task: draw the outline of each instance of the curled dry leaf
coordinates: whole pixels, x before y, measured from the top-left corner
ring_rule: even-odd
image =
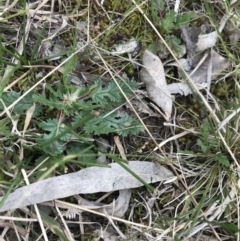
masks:
[[[190,71],[188,73],[191,77],[191,78],[194,82],[195,83],[201,84],[202,83],[207,83],[208,67],[211,63],[212,67],[212,69],[211,80],[212,80],[216,79],[217,75],[224,70],[229,66],[229,61],[223,57],[219,55],[216,51],[212,50],[212,54],[211,55],[209,54],[205,61],[199,67],[192,75]]]
[[[143,63],[144,67],[141,69],[140,74],[141,80],[146,84],[146,88],[149,96],[160,108],[162,108],[165,113],[167,121],[168,120],[169,120],[171,116],[172,108],[172,97],[167,87],[167,83],[166,82],[164,69],[161,61],[157,56],[150,52],[151,51],[146,50],[144,53],[143,58]]]
[[[130,53],[134,51],[138,46],[138,43],[133,37],[129,42],[116,46],[114,50],[111,51],[111,54],[114,55],[118,55],[126,53]]]
[[[181,59],[178,59],[179,64],[176,62],[175,61],[168,64],[166,65],[171,66],[181,67],[186,71],[190,71],[191,69],[191,67],[187,59],[183,58],[179,58]]]
[[[217,38],[217,32],[215,31],[208,34],[200,34],[201,30],[200,28],[188,28],[186,27],[182,29],[182,37],[186,44],[188,53],[187,59],[178,59],[180,64],[188,74],[199,90],[205,88],[209,91],[210,89],[211,81],[215,79],[219,74],[229,66],[229,61],[223,57],[219,55],[216,51],[212,50],[207,50],[216,44]],[[183,77],[182,83],[174,83],[168,86],[168,89],[171,94],[177,94],[187,95],[192,93],[192,91],[189,87],[184,81],[185,77],[180,68],[179,69],[179,75]],[[174,62],[168,65],[178,66],[179,68],[179,64],[174,61]]]
[[[198,42],[196,44],[196,49],[197,53],[199,51],[203,51],[214,46],[215,46],[216,42],[217,42],[217,38],[218,36],[216,31],[212,32],[208,34],[202,34],[204,35],[200,34],[198,37]]]
[[[44,202],[60,198],[68,197],[74,195],[87,193],[108,192],[139,187],[143,185],[141,182],[134,177],[121,166],[117,162],[109,165],[110,168],[94,167],[86,168],[75,173],[72,173],[56,177],[49,178],[17,189],[9,195],[0,209],[0,212],[12,209],[24,207],[30,205]],[[134,161],[130,161],[128,165],[125,165],[130,169],[147,183],[152,183],[170,179],[174,176],[170,171],[163,167],[150,162]]]
[[[98,203],[86,200],[81,197],[78,198],[78,204],[82,206],[87,206],[87,208],[96,210],[97,211],[103,213],[107,213],[108,215],[112,215],[119,218],[123,216],[127,210],[129,206],[129,202],[131,197],[131,191],[130,189],[126,189],[124,190],[120,190],[119,192],[119,196],[116,201],[114,201],[110,204],[106,204]]]
[[[189,87],[186,83],[172,83],[174,84],[170,84],[167,86],[170,93],[174,94],[178,94],[186,96],[192,93],[191,89]],[[204,88],[208,85],[206,84],[196,84],[196,85],[199,90]]]

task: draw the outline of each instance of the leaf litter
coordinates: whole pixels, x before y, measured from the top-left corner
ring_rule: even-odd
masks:
[[[209,93],[210,89],[211,81],[215,79],[223,71],[228,68],[229,64],[228,60],[220,55],[214,50],[211,48],[216,44],[217,38],[217,32],[215,31],[208,34],[201,35],[200,32],[201,32],[200,28],[193,28],[189,29],[183,28],[183,38],[186,42],[187,51],[188,55],[186,59],[181,58],[179,62],[196,85],[198,89],[206,89]],[[140,73],[140,78],[146,85],[148,96],[164,111],[166,120],[170,120],[172,111],[172,105],[174,98],[172,94],[188,95],[192,93],[192,91],[188,84],[186,83],[184,75],[181,73],[181,69],[179,67],[179,74],[182,78],[179,83],[167,84],[163,65],[159,57],[147,50],[145,50],[143,57],[143,67]],[[167,65],[178,65],[178,63],[174,62]]]
[[[141,71],[140,72],[140,77],[142,81],[146,84],[146,88],[149,96],[160,108],[162,108],[165,113],[165,116],[167,120],[169,120],[171,116],[172,108],[172,99],[171,94],[168,89],[167,86],[164,69],[161,60],[155,55],[146,49],[143,56],[143,67]]]
[[[228,61],[215,51],[208,49],[214,47],[216,40],[216,31],[209,34],[198,34],[196,40],[189,44],[184,39],[188,53],[186,58],[180,63],[186,67],[184,68],[191,77],[196,85],[200,89],[209,89],[212,80],[223,70],[227,68],[229,64]],[[156,75],[151,73],[151,67],[143,68],[143,76],[147,76],[149,74],[153,80],[151,84],[147,81],[142,80],[146,85],[149,96],[158,106],[164,110],[167,121],[171,118],[172,106],[174,98],[172,94],[188,95],[192,93],[192,91],[185,82],[185,77],[179,69],[179,75],[182,76],[179,83],[175,83],[167,85],[165,76],[162,63],[161,64],[161,72]],[[94,203],[87,200],[79,199],[79,204],[94,208],[101,212],[107,209],[107,213],[116,216],[121,217],[125,212],[126,207],[128,207],[130,189],[123,189],[119,191],[119,198],[112,203],[107,205]],[[117,54],[132,53],[133,48],[124,44],[119,46],[119,49],[116,48]],[[151,116],[155,114],[148,108],[138,101],[134,101],[141,111]],[[174,28],[173,22],[175,21],[175,13],[172,11],[166,15],[171,20],[168,24],[165,19],[169,29]],[[59,19],[52,19],[57,15],[50,16],[45,18],[53,23],[58,23]],[[44,21],[44,16],[36,17],[42,11],[38,11],[33,15],[40,21]],[[56,29],[51,36],[55,36],[59,34],[61,27]],[[164,101],[162,104],[160,98],[157,98],[156,95],[161,95]],[[160,83],[154,76],[160,76]],[[102,172],[103,168],[99,168],[98,172]],[[53,55],[50,51],[46,56]],[[152,91],[154,95],[150,92],[156,87],[156,91]],[[155,61],[157,56],[152,56]],[[106,157],[102,162],[106,163]],[[110,179],[110,183],[114,183],[112,179]],[[190,34],[189,28],[186,33]],[[94,186],[93,182],[88,185]],[[120,208],[116,208],[118,205],[118,200]],[[95,75],[95,79],[100,75]],[[126,47],[127,51],[123,52]],[[86,168],[86,172],[90,169]],[[50,179],[55,181],[58,179]],[[89,193],[93,193],[91,189]],[[135,45],[134,40],[132,45]],[[161,144],[165,143],[164,140]],[[201,231],[202,227],[198,230]],[[53,61],[53,58],[49,59]],[[166,95],[168,98],[165,99]],[[84,38],[86,34],[82,37]],[[238,31],[237,33],[239,37]],[[9,197],[11,197],[11,193]]]
[[[91,167],[83,169],[77,172],[55,177],[49,178],[17,189],[7,197],[6,201],[0,209],[0,212],[12,209],[19,208],[48,201],[67,197],[78,194],[87,194],[101,192],[107,192],[130,189],[142,186],[143,184],[117,163],[109,164],[110,168],[96,167]],[[168,170],[162,166],[150,162],[136,161],[130,161],[128,167],[147,183],[152,183],[170,179],[173,178],[173,174]],[[123,202],[120,203],[128,203],[129,192],[125,192],[127,193]],[[120,200],[122,197],[120,194]]]

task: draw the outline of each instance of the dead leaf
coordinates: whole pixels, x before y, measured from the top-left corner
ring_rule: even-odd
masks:
[[[132,52],[137,48],[139,43],[133,38],[131,38],[129,42],[121,44],[121,45],[116,46],[114,50],[111,51],[111,54],[114,55],[119,55],[127,53],[131,53]]]
[[[218,36],[216,31],[215,31],[213,32],[212,32],[208,34],[200,34],[198,37],[198,42],[196,44],[196,49],[197,53],[199,51],[203,51],[214,46],[215,46]]]
[[[170,84],[167,86],[170,93],[174,94],[178,94],[186,96],[192,93],[192,91],[189,86],[185,83],[172,83],[174,84]],[[200,90],[206,87],[208,85],[204,84],[196,84],[197,88]]]
[[[229,66],[229,61],[223,57],[219,55],[216,51],[212,50],[212,56],[209,54],[205,61],[202,64],[194,73],[195,74],[191,74],[191,72],[188,72],[189,75],[191,75],[191,79],[195,82],[194,83],[202,84],[200,83],[207,83],[208,67],[211,63],[212,65],[212,69],[211,80],[212,80],[216,79],[217,75],[224,70]]]
[[[148,96],[161,108],[162,108],[165,113],[165,117],[168,121],[170,119],[172,110],[172,99],[171,94],[168,89],[167,86],[164,69],[161,60],[155,55],[146,49],[143,56],[143,63],[144,67],[141,69],[140,73],[140,77],[142,81],[146,84],[146,88],[148,93]]]
[[[25,135],[25,133],[29,125],[32,118],[32,116],[35,110],[35,103],[27,110],[26,115],[24,126],[23,131],[22,137],[26,136]]]
[[[182,28],[182,32],[181,36],[184,41],[186,45],[187,51],[187,59],[188,65],[192,68],[194,68],[199,61],[199,57],[196,53],[196,44],[198,40],[198,36],[199,36],[201,32],[201,28],[197,27],[190,27],[186,26]]]
[[[106,241],[118,241],[123,240],[122,238],[118,236],[116,232],[113,231],[115,230],[109,229],[109,231],[107,230],[97,229],[93,232],[100,237],[101,237],[101,238],[101,240]],[[100,239],[96,239],[96,240],[100,240]]]
[[[185,58],[181,58],[179,59],[178,60],[179,64],[175,61],[168,64],[166,65],[168,66],[172,66],[181,67],[186,71],[190,71],[191,69],[191,67],[187,59]]]
[[[1,213],[7,210],[19,208],[34,204],[40,203],[61,198],[63,198],[78,194],[90,193],[105,192],[134,188],[144,185],[117,163],[108,165],[112,168],[91,167],[83,169],[75,173],[72,173],[56,177],[49,178],[17,189],[8,196],[0,210]],[[138,161],[130,161],[129,165],[125,165],[129,168],[147,183],[151,183],[170,179],[174,176],[170,171],[163,167],[150,162]]]
[[[23,147],[25,134],[28,127],[32,118],[32,116],[35,110],[35,104],[34,102],[33,106],[32,106],[27,110],[26,115],[25,121],[24,123],[24,127],[23,129],[21,141],[20,140],[21,145],[19,159],[20,160],[22,161],[24,156],[24,149]]]
[[[82,206],[84,206],[89,209],[93,209],[96,211],[103,213],[107,213],[108,215],[112,215],[115,217],[123,217],[129,206],[129,202],[131,197],[131,191],[130,189],[126,189],[124,190],[120,190],[119,192],[119,196],[116,201],[114,201],[110,204],[94,203],[96,202],[89,201],[80,197],[78,199],[78,204]]]
[[[219,74],[229,66],[229,61],[220,55],[215,51],[211,49],[216,43],[218,36],[216,31],[212,32],[208,34],[200,34],[202,28],[192,28],[184,27],[182,30],[182,37],[186,44],[188,52],[187,59],[180,59],[179,62],[199,89],[207,88],[206,89],[209,97],[211,81],[215,79]],[[169,92],[173,94],[179,93],[177,94],[187,95],[192,93],[192,91],[185,82],[185,77],[180,68],[179,69],[179,74],[182,78],[182,83],[174,83],[168,86]],[[168,65],[173,65],[178,66],[178,63],[174,62]],[[197,52],[201,51],[201,53]]]

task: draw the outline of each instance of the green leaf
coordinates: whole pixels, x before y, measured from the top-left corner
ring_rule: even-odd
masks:
[[[163,11],[165,8],[165,4],[166,4],[164,0],[153,0],[149,3],[151,3],[151,13],[154,23],[157,23],[159,20],[159,11]]]
[[[119,135],[123,136],[127,136],[129,134],[137,134],[145,129],[141,126],[139,122],[133,121],[132,117],[126,116],[120,118],[113,114],[114,115],[110,115],[106,118],[104,120],[110,123],[111,123],[111,125]]]
[[[55,100],[54,99],[53,97],[59,98],[59,99],[63,97],[63,89],[62,91],[63,85],[59,85],[56,91],[49,85],[46,85],[46,89],[49,91],[51,95],[50,94],[51,99]],[[65,89],[64,90],[65,92]]]
[[[51,143],[48,147],[48,149],[51,153],[51,156],[53,152],[55,157],[55,155],[57,155],[62,154],[64,150],[63,145],[64,143],[60,141],[55,141]],[[47,139],[49,139],[48,137]]]
[[[3,101],[6,107],[8,107],[10,105],[16,100],[20,97],[20,93],[19,92],[11,91],[12,92],[3,93],[2,97],[2,101]],[[3,106],[1,102],[0,103],[0,109],[3,110]]]
[[[27,95],[17,103],[14,107],[14,112],[17,113],[25,112],[27,110],[31,107],[32,107],[34,102],[32,96],[31,92],[30,94]],[[40,105],[36,105],[35,110],[33,116],[34,117],[38,116],[42,111],[42,107]]]
[[[159,9],[164,10],[165,8],[166,2],[163,0],[156,0],[152,1],[154,5],[155,2],[156,5],[155,6]]]
[[[91,134],[92,133],[96,135],[105,134],[112,133],[110,132],[115,132],[119,134],[119,135],[126,136],[129,134],[137,134],[142,131],[144,130],[144,129],[139,122],[135,121],[130,117],[129,116],[119,117],[114,113],[110,115],[103,119],[102,116],[100,116],[96,117],[85,124],[84,129],[87,134]]]
[[[72,137],[72,134],[67,131],[66,132],[65,124],[59,124],[57,119],[47,119],[49,120],[39,123],[39,127],[46,131],[51,133],[47,134],[45,133],[42,137],[37,139],[38,145],[39,143],[38,148],[42,149],[45,153],[49,153],[51,156],[55,156],[63,153],[64,149],[63,147],[65,142],[69,141]],[[44,148],[44,144],[47,140],[49,142],[47,146],[45,147]],[[56,141],[55,138],[56,136],[60,136],[59,137]]]
[[[40,45],[41,45],[41,42],[44,38],[47,25],[47,22],[44,22],[42,28],[41,26],[41,30],[40,30],[38,35],[37,33],[37,39],[34,44],[31,54],[31,58],[30,61],[33,61],[36,56],[38,50]]]
[[[51,143],[63,137],[67,134],[72,132],[72,131],[88,122],[94,117],[93,115],[89,113],[85,113],[85,115],[80,117],[81,118],[76,118],[75,122],[72,123],[71,127],[69,127],[65,126],[65,130],[61,133],[44,142],[43,141],[40,145],[40,148],[42,148],[46,147]]]
[[[186,13],[185,13],[181,15],[177,15],[176,20],[176,28],[180,28],[188,24],[191,20],[194,15],[194,12],[188,12]]]
[[[169,11],[165,16],[164,19],[161,20],[160,25],[159,25],[162,30],[166,33],[170,33],[174,28],[175,30],[176,25],[175,24],[176,12],[173,10]]]
[[[115,82],[110,82],[107,87],[103,88],[102,86],[102,82],[99,80],[98,79],[95,83],[96,86],[98,86],[97,90],[93,93],[92,93],[91,97],[93,101],[94,102],[98,104],[105,105],[109,105],[109,102],[119,102],[123,101],[123,97],[118,87]],[[132,92],[131,88],[133,90],[137,88],[137,83],[134,81],[129,81],[125,83],[121,81],[119,84],[122,90],[126,95],[130,95]]]
[[[21,114],[27,110],[33,105],[34,101],[31,93],[29,93],[14,106],[13,111],[14,113]],[[10,105],[21,96],[21,93],[13,91],[10,92],[4,93],[3,93],[2,97],[2,101],[3,101],[6,107],[7,107]],[[34,117],[40,114],[42,110],[42,108],[40,105],[36,105],[35,110],[33,116]],[[0,101],[0,110],[3,110],[4,108],[2,103]]]
[[[217,161],[222,165],[226,167],[229,167],[230,165],[229,161],[227,157],[221,153],[216,153],[218,154],[214,155],[214,159]]]
[[[168,45],[176,56],[179,57],[177,56],[182,56],[182,55],[184,51],[183,45],[182,47],[181,44],[181,40],[175,36],[173,35],[169,35],[167,36],[166,37],[166,41],[168,44]]]
[[[52,133],[50,134],[45,134],[40,138],[37,139],[37,143],[40,145],[37,145],[37,149],[41,149],[44,153],[49,155],[52,156],[56,156],[63,153],[64,149],[63,148],[64,144],[65,143],[59,140],[55,141],[51,141],[48,146],[44,147],[40,146],[45,143],[45,141],[51,140],[52,135],[53,137]]]
[[[84,132],[85,130],[86,134],[90,134],[92,133],[96,135],[107,134],[114,132],[114,128],[111,127],[111,123],[108,122],[103,120],[101,116],[97,117],[96,117],[86,123],[85,122],[84,128]]]
[[[58,125],[58,120],[56,119],[48,119],[48,120],[39,124],[39,128],[40,127],[44,130],[52,132],[56,130],[56,126]]]
[[[210,152],[210,148],[208,144],[207,146],[203,141],[204,140],[199,139],[198,138],[197,143],[200,147],[203,153],[206,154]]]
[[[147,49],[151,52],[155,54],[158,52],[162,52],[164,49],[164,45],[159,41],[154,41],[156,42],[151,42],[153,43],[149,44]]]
[[[233,223],[227,222],[222,222],[224,223],[220,223],[216,224],[218,225],[224,229],[228,232],[232,234],[239,232],[240,230],[238,226],[239,225],[237,225]]]
[[[64,66],[64,72],[63,79],[66,85],[67,76],[73,71],[73,70],[77,64],[77,55],[73,55],[67,62]]]
[[[18,66],[14,66],[16,67],[12,67],[8,74],[6,75],[4,79],[1,80],[0,91],[0,99],[3,93],[4,89],[12,76],[15,74],[13,73],[19,69],[21,68]],[[2,56],[1,57],[2,59]]]
[[[9,137],[11,136],[11,132],[9,127],[8,125],[10,121],[10,120],[9,118],[5,118],[1,120],[0,121],[0,135],[4,136],[5,137]]]
[[[237,224],[235,224],[232,222],[223,221],[223,222],[212,220],[214,221],[210,221],[206,219],[205,222],[206,222],[214,226],[220,227],[225,230],[229,233],[234,236],[236,236],[236,235],[240,230],[240,229]]]
[[[88,147],[90,146],[84,143],[74,142],[70,142],[68,147],[67,150],[66,149],[68,155],[74,154],[78,154],[78,158],[77,161],[84,163],[95,163],[97,160],[97,153],[93,151],[93,150]]]
[[[33,100],[38,103],[42,105],[46,106],[51,109],[63,110],[64,108],[61,102],[56,100],[57,101],[49,100],[44,96],[40,94],[33,94]]]
[[[50,133],[50,134],[45,136],[44,139],[51,139],[53,136],[61,134],[66,131],[65,124],[61,123],[59,125],[59,121],[56,119],[47,119],[49,120],[39,123],[39,128],[40,126],[43,130],[51,132]],[[65,134],[65,135],[59,138],[60,140],[65,141],[69,141],[71,139],[72,135],[68,133]]]

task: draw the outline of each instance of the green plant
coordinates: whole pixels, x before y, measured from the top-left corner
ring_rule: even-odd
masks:
[[[54,110],[61,111],[65,116],[65,118],[71,118],[69,126],[73,126],[84,118],[92,113],[92,117],[82,125],[81,131],[86,136],[92,134],[97,135],[115,132],[120,135],[125,136],[129,134],[136,134],[144,129],[135,121],[130,117],[126,116],[120,117],[115,113],[107,115],[108,111],[120,104],[123,103],[123,99],[118,88],[114,82],[109,83],[104,89],[102,86],[102,82],[98,80],[90,87],[82,90],[78,90],[78,87],[69,85],[60,85],[56,91],[49,87],[50,93],[48,100],[40,94],[35,94],[33,98],[35,102]],[[38,140],[41,142],[50,139],[54,136],[62,133],[66,128],[66,124],[59,124],[59,119],[55,118],[39,123],[39,127],[48,133]],[[59,149],[63,142],[70,141],[72,134],[68,133],[63,136],[54,144],[58,151],[55,153],[60,153],[64,150]],[[128,95],[130,94],[132,88],[136,88],[136,82],[130,81],[126,83],[121,82],[120,85],[124,92]]]
[[[213,130],[209,122],[204,122],[201,129],[201,134],[200,138],[197,139],[197,143],[199,147],[200,147],[203,154],[206,155],[210,154],[211,156],[213,153],[213,158],[221,164],[226,167],[229,167],[230,165],[228,158],[223,154],[221,152],[220,146],[219,139],[216,134],[212,135],[211,139],[210,140],[210,136],[213,132],[211,131]]]
[[[154,24],[159,31],[159,32],[165,36],[166,41],[169,45],[169,46],[177,56],[183,54],[183,49],[181,45],[180,47],[181,40],[177,36],[175,32],[177,30],[188,24],[192,19],[194,15],[194,12],[189,11],[189,12],[183,14],[179,14],[174,11],[175,10],[166,11],[166,2],[163,0],[154,0],[156,1],[151,1],[151,16]],[[148,46],[148,49],[155,53],[158,51],[162,51],[165,47],[161,42],[155,41]]]
[[[64,75],[63,82],[54,88],[49,85],[46,86],[46,93],[47,97],[37,92],[30,94],[23,98],[13,109],[13,114],[21,115],[35,103],[36,103],[35,111],[33,117],[37,117],[44,112],[51,114],[52,118],[43,119],[39,120],[34,118],[33,121],[34,125],[38,127],[38,137],[34,148],[41,149],[43,153],[47,153],[52,156],[60,155],[68,148],[66,143],[71,142],[71,146],[73,142],[80,141],[86,143],[83,145],[78,145],[85,148],[87,139],[92,135],[97,135],[113,133],[123,136],[130,134],[136,134],[144,130],[140,123],[127,116],[120,116],[115,112],[108,114],[109,111],[123,103],[124,99],[117,86],[114,82],[110,82],[107,86],[103,87],[101,80],[97,80],[93,85],[80,90],[79,87],[75,86],[70,83],[71,79],[69,75]],[[16,100],[20,95],[20,93],[12,91],[13,92],[3,93],[2,98],[3,103],[0,106],[0,110],[4,110],[4,106],[8,106]],[[128,97],[132,92],[132,90],[137,88],[137,83],[133,81],[127,81],[126,83],[121,81],[119,85]],[[6,132],[6,130],[2,125],[2,132]],[[67,66],[66,71],[70,71]],[[82,134],[77,133],[77,129]]]

